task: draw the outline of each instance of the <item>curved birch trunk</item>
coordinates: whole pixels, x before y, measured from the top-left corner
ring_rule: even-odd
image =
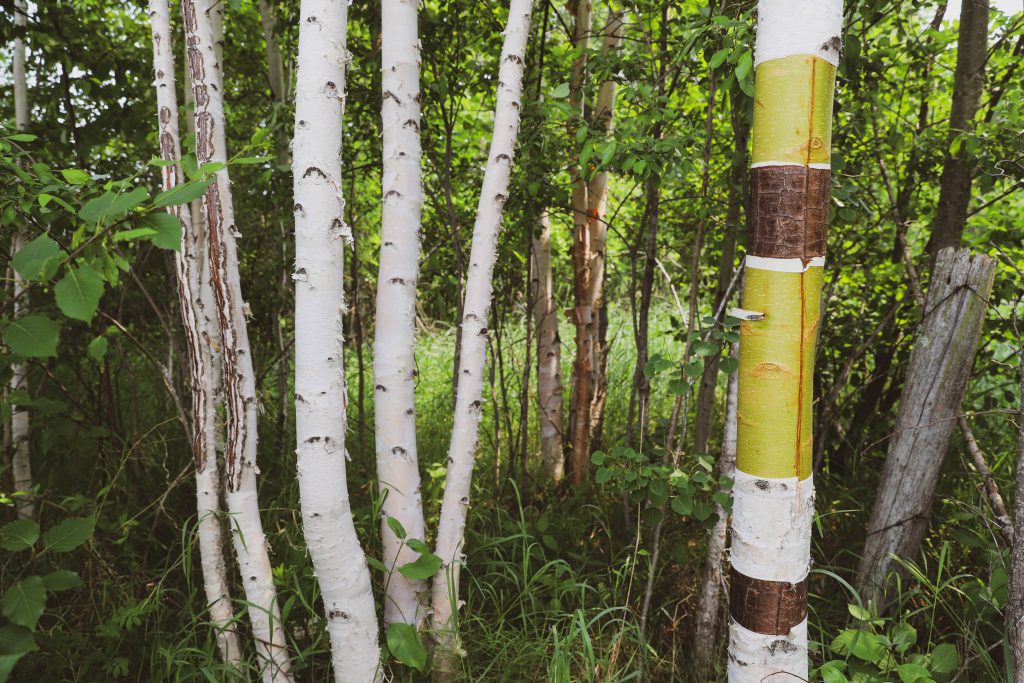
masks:
[[[228,415],[225,460],[226,499],[232,522],[232,538],[241,573],[263,679],[267,681],[292,681],[287,646],[281,624],[267,544],[260,518],[256,480],[257,424],[258,407],[252,362],[239,277],[236,239],[241,236],[235,225],[228,172],[226,167],[215,174],[216,179],[202,199],[206,218],[211,275],[220,330],[225,394]],[[225,163],[227,158],[224,125],[221,66],[217,54],[213,21],[218,12],[214,7],[216,0],[183,0],[182,4],[189,65],[195,108],[197,162],[200,166],[213,162]]]
[[[568,312],[575,327],[575,341],[576,353],[573,368],[569,438],[571,479],[575,485],[587,479],[589,469],[590,425],[590,410],[593,393],[591,383],[594,358],[593,337],[593,319],[590,301],[590,277],[591,243],[588,215],[588,187],[578,163],[578,157],[573,157],[569,171],[572,181],[571,206],[573,225],[573,242],[572,247],[574,308]],[[572,117],[569,124],[570,139],[574,141],[577,128],[586,125],[584,88],[592,17],[590,0],[575,0],[575,22],[573,30],[572,45],[579,53],[571,68],[569,104]]]
[[[474,459],[482,410],[482,397],[487,339],[488,312],[492,293],[492,276],[520,120],[522,84],[531,14],[531,0],[511,0],[499,66],[493,133],[475,221],[462,320],[462,354],[445,486],[438,531],[436,553],[444,564],[434,578],[432,596],[432,626],[436,640],[435,661],[435,680],[449,681],[455,678],[460,666],[456,614],[460,570]]]
[[[737,450],[731,554],[729,682],[779,683],[808,679],[806,579],[809,571],[813,509],[812,452],[812,408],[814,351],[821,314],[820,299],[829,206],[831,121],[836,67],[841,46],[842,0],[759,0],[755,54],[755,110],[753,126],[750,228],[741,316]]]
[[[205,323],[201,309],[200,290],[201,265],[195,253],[201,237],[194,231],[188,204],[168,207],[167,211],[178,218],[182,225],[181,249],[176,255],[176,272],[180,305],[189,363],[192,401],[192,447],[196,470],[197,511],[198,517],[197,533],[204,589],[212,623],[217,632],[218,647],[225,662],[234,664],[241,660],[241,649],[238,635],[233,628],[234,617],[224,559],[221,524],[220,485],[215,440],[216,428],[214,395],[217,379],[213,374],[209,340],[204,335]],[[172,32],[167,0],[149,0],[149,12],[153,43],[160,154],[161,159],[171,163],[162,168],[162,188],[167,191],[182,183],[177,99],[175,87]]]
[[[551,232],[549,214],[545,211],[540,215],[538,222],[540,229],[539,236],[533,239],[533,251],[535,262],[534,318],[537,329],[537,385],[539,416],[539,431],[542,463],[545,474],[553,481],[560,482],[564,475],[563,438],[563,406],[561,374],[561,353],[557,314],[555,302],[550,240]]]
[[[293,163],[296,253],[295,272],[295,368],[297,467],[304,534],[322,594],[326,614],[335,682],[362,683],[379,680],[381,672],[375,608],[367,563],[354,526],[346,482],[346,393],[342,341],[343,316],[345,311],[343,266],[344,250],[351,242],[351,231],[344,221],[341,169],[346,68],[350,57],[346,48],[347,0],[302,0],[300,14]]]
[[[28,411],[16,404],[11,405],[10,440],[12,451],[12,470],[14,491],[31,492],[33,485],[30,455],[30,420]],[[14,40],[13,59],[15,130],[26,130],[29,122],[29,111],[26,76],[26,49],[24,40],[19,37]],[[13,277],[13,299],[12,318],[18,318],[24,313],[26,284],[20,275],[12,269]],[[28,391],[28,365],[24,360],[11,365],[12,374],[9,384],[10,391]],[[32,519],[35,515],[35,500],[33,495],[24,495],[16,498],[16,511],[18,519]],[[14,22],[17,27],[25,28],[27,5],[23,0],[16,0],[14,7]],[[13,239],[12,255],[18,252],[25,243],[19,232]]]
[[[608,352],[607,340],[608,314],[605,308],[604,287],[607,236],[608,228],[606,218],[608,171],[603,169],[592,178],[587,187],[587,217],[590,242],[589,281],[589,303],[595,324],[590,331],[594,336],[592,340],[593,358],[591,386],[592,390],[589,424],[590,433],[589,438],[592,448],[599,450],[600,446],[607,387],[606,373]],[[609,79],[602,82],[599,88],[593,119],[601,124],[603,134],[606,138],[611,136],[614,126],[614,112],[617,84],[614,80]],[[623,12],[612,11],[604,31],[603,53],[607,56],[618,49],[622,40]]]
[[[420,629],[426,622],[426,581],[406,577],[396,570],[420,556],[392,531],[387,518],[394,518],[406,530],[406,539],[425,541],[426,532],[422,506],[416,436],[414,339],[415,335],[415,306],[420,250],[419,233],[422,207],[419,84],[417,0],[383,0],[381,8],[382,34],[382,97],[383,148],[381,244],[376,299],[377,320],[374,338],[375,418],[376,459],[381,505],[382,560],[387,569],[384,617],[386,623],[407,623]]]

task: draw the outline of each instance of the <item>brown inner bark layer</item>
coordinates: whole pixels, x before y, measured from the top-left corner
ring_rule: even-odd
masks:
[[[810,258],[824,255],[827,235],[831,170],[800,166],[765,166],[751,169],[751,215],[748,254],[771,258]]]
[[[807,580],[795,584],[755,579],[738,572],[733,568],[730,573],[730,614],[735,621],[748,630],[765,635],[787,635],[793,627],[802,622],[807,617]]]

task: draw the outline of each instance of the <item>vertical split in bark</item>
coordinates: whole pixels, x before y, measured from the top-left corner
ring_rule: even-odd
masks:
[[[241,294],[236,239],[241,236],[235,225],[228,170],[224,168],[216,173],[215,180],[202,199],[207,224],[209,265],[219,325],[228,423],[225,450],[226,499],[232,522],[232,539],[241,572],[263,678],[267,681],[292,681],[288,651],[281,623],[268,548],[260,517],[256,481],[257,423],[258,408],[251,354],[246,325],[246,306]],[[182,4],[188,60],[195,108],[197,164],[227,161],[221,66],[215,39],[214,22],[219,12],[216,0],[183,0]]]
[[[550,243],[551,235],[550,218],[547,212],[543,212],[538,219],[539,235],[533,241],[535,272],[534,315],[537,331],[537,384],[541,457],[545,474],[553,481],[560,481],[564,475],[563,438],[563,399],[561,375],[561,352],[556,305],[554,297],[554,284]]]
[[[808,678],[806,580],[809,569],[813,510],[812,451],[812,406],[814,353],[821,312],[820,302],[830,191],[831,118],[836,67],[841,49],[842,0],[759,0],[757,14],[750,220],[742,310],[752,313],[741,323],[737,407],[737,454],[731,548],[729,682],[777,682]]]
[[[344,251],[351,243],[351,233],[344,221],[344,200],[342,194],[342,127],[346,90],[346,69],[350,57],[346,47],[347,0],[302,0],[300,12],[293,169],[295,224],[295,365],[297,468],[304,533],[322,595],[330,640],[334,680],[338,683],[364,683],[381,679],[377,620],[368,566],[355,529],[346,480],[347,393],[343,358],[344,282]]]
[[[954,154],[951,145],[958,136],[973,132],[985,81],[985,66],[987,55],[989,0],[962,1],[954,83],[947,141],[948,147],[940,180],[939,198],[928,248],[933,260],[941,249],[960,246],[971,195],[971,188],[974,165],[966,144],[962,144]]]
[[[482,409],[482,397],[487,339],[488,309],[492,293],[492,276],[497,254],[497,245],[508,188],[520,120],[522,85],[531,13],[531,0],[511,0],[499,66],[493,133],[475,221],[462,319],[462,350],[454,418],[438,532],[436,553],[444,563],[434,578],[432,596],[432,626],[436,641],[435,660],[435,680],[452,681],[460,668],[457,630],[458,588],[474,458]]]
[[[178,293],[189,363],[192,403],[192,448],[195,461],[198,523],[197,531],[204,588],[212,624],[217,631],[218,647],[225,662],[236,663],[241,659],[240,641],[233,624],[234,617],[224,558],[221,522],[220,481],[216,450],[216,423],[214,407],[218,378],[213,371],[209,340],[206,336],[200,295],[201,267],[196,251],[201,241],[194,228],[188,205],[184,204],[167,208],[182,224],[181,250],[176,254],[176,270]],[[152,35],[158,120],[158,136],[161,160],[172,163],[162,168],[162,187],[166,192],[181,183],[179,126],[173,54],[173,37],[167,0],[149,0],[149,11]]]
[[[898,414],[870,521],[865,546],[858,569],[856,585],[863,598],[884,609],[886,583],[890,573],[899,570],[890,557],[916,558],[927,527],[933,498],[972,366],[994,278],[995,260],[986,256],[946,249],[939,253],[922,316],[922,321],[911,356]]]
[[[593,320],[590,302],[590,279],[591,239],[588,216],[588,188],[577,158],[573,158],[569,171],[572,179],[571,208],[573,224],[572,258],[573,264],[574,305],[569,314],[576,329],[575,336],[576,354],[573,369],[569,438],[571,476],[574,484],[586,480],[589,469],[590,413],[592,396],[593,338]],[[570,140],[575,140],[576,130],[587,125],[585,106],[585,84],[591,22],[591,0],[575,0],[575,20],[571,45],[579,52],[571,69],[569,102],[571,114],[569,125]]]
[[[422,209],[418,21],[416,0],[383,0],[381,8],[382,34],[382,112],[383,149],[381,241],[377,289],[373,363],[377,473],[382,506],[381,516],[382,560],[387,569],[384,617],[386,623],[406,623],[421,628],[426,620],[426,581],[406,577],[396,570],[419,556],[394,534],[387,521],[393,517],[406,530],[406,538],[424,541],[426,533],[422,506],[416,432],[414,339],[415,335],[415,307],[420,251],[419,235]]]
[[[11,407],[10,438],[12,457],[13,490],[28,492],[33,488],[30,452],[30,420],[28,410],[14,402]],[[26,48],[24,39],[19,37],[14,40],[13,62],[15,129],[19,131],[26,129],[29,122],[29,111],[26,72]],[[28,392],[28,363],[22,360],[12,364],[12,374],[8,385],[11,392]],[[13,270],[13,299],[12,318],[18,318],[23,314],[26,303],[26,284],[20,275]],[[19,519],[32,519],[35,515],[35,499],[31,494],[16,497],[16,511]],[[14,6],[14,22],[16,27],[25,29],[27,5],[23,0],[16,0]],[[19,232],[14,236],[12,254],[17,253],[25,243]]]

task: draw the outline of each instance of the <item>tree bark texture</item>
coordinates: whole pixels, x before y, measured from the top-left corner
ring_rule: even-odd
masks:
[[[246,305],[242,298],[236,241],[241,236],[235,224],[228,171],[226,167],[216,172],[215,179],[203,197],[203,209],[208,232],[208,254],[221,342],[225,401],[227,409],[227,435],[225,447],[226,500],[232,523],[232,539],[240,568],[262,676],[265,681],[292,681],[288,650],[281,623],[268,548],[260,517],[256,480],[257,426],[258,407],[251,353],[246,323]],[[196,150],[198,165],[227,161],[221,65],[215,39],[214,22],[219,13],[216,0],[183,0],[182,4],[188,60],[195,107]]]
[[[916,558],[927,527],[936,488],[971,370],[993,282],[996,261],[990,257],[947,248],[938,254],[916,342],[912,351],[897,418],[868,528],[865,546],[858,568],[856,585],[863,598],[883,607],[886,584],[891,573],[898,569],[889,555],[910,559]]]
[[[497,244],[512,167],[519,124],[525,55],[531,16],[531,0],[511,0],[499,66],[493,133],[476,215],[461,324],[463,341],[453,427],[435,552],[443,562],[441,570],[435,575],[432,590],[432,626],[436,643],[434,664],[436,681],[454,680],[460,667],[457,629],[458,587],[466,522],[470,499],[472,473],[482,409],[482,398],[487,340],[488,311],[492,293],[492,276],[497,254]]]
[[[841,49],[842,0],[759,0],[757,12],[750,218],[741,317],[737,409],[737,451],[731,543],[729,681],[733,683],[777,683],[808,678],[807,633],[807,590],[814,491],[812,476],[812,421],[814,357],[821,312],[820,304],[830,192],[831,121],[836,67]]]
[[[558,313],[554,296],[554,284],[551,249],[551,229],[549,215],[544,211],[538,219],[539,233],[533,240],[533,252],[535,263],[534,319],[537,330],[537,384],[541,457],[544,473],[554,482],[560,481],[564,476],[563,436],[563,393],[561,375],[561,345],[558,328]]]

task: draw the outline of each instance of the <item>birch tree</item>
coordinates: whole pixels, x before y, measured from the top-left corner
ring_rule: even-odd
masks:
[[[300,11],[293,164],[295,224],[295,367],[297,466],[304,534],[320,587],[326,614],[335,682],[362,683],[379,679],[380,671],[376,615],[367,563],[354,526],[346,481],[346,393],[342,341],[344,306],[343,250],[351,241],[351,233],[343,218],[341,159],[346,70],[349,56],[346,46],[347,0],[302,0]]]
[[[11,405],[10,434],[14,491],[30,492],[33,487],[30,452],[30,419],[28,411],[16,402]],[[20,36],[14,39],[13,61],[15,128],[19,131],[25,130],[29,122],[29,111],[26,72],[26,44]],[[26,303],[26,281],[12,268],[13,275],[13,319],[24,315]],[[10,392],[28,392],[28,362],[21,360],[11,364]],[[16,512],[19,519],[32,519],[35,515],[35,501],[31,494],[16,497]],[[14,22],[16,27],[23,30],[26,26],[27,6],[24,0],[16,0],[14,4]],[[23,247],[24,241],[20,233],[15,233],[11,253],[15,254]]]
[[[188,204],[167,207],[167,211],[178,219],[182,227],[181,249],[175,257],[178,294],[189,364],[192,404],[192,447],[195,465],[198,521],[197,532],[204,589],[212,624],[217,631],[217,642],[223,660],[236,664],[242,659],[239,638],[233,627],[234,617],[225,565],[221,525],[220,482],[215,440],[217,431],[214,394],[218,378],[213,374],[209,340],[204,336],[205,326],[200,294],[201,263],[196,254],[197,245],[203,243],[195,232]],[[172,34],[167,0],[149,0],[149,12],[153,46],[160,157],[166,164],[161,169],[163,191],[169,191],[181,184],[179,125],[175,85]]]
[[[222,164],[202,200],[208,233],[208,251],[220,336],[227,417],[225,456],[226,501],[232,522],[232,539],[240,568],[262,676],[265,681],[292,681],[287,645],[282,628],[267,543],[260,518],[256,481],[257,423],[258,407],[252,361],[239,276],[236,239],[241,236],[235,225],[227,162],[221,66],[217,53],[213,23],[216,0],[183,0],[182,5],[190,75],[195,106],[196,151],[198,165]]]
[[[442,560],[442,568],[434,577],[432,589],[432,624],[436,645],[434,665],[437,680],[452,680],[459,666],[457,627],[458,587],[474,459],[481,416],[488,318],[492,292],[492,276],[497,254],[497,242],[506,201],[520,118],[525,52],[530,26],[531,0],[511,0],[499,66],[493,130],[474,226],[469,268],[461,322],[463,342],[452,434],[448,455],[448,466],[437,537],[436,553]]]
[[[421,497],[416,435],[414,338],[416,293],[419,270],[419,234],[422,209],[418,25],[416,0],[383,0],[381,8],[382,106],[383,157],[381,242],[376,301],[377,319],[374,339],[375,423],[376,458],[381,505],[382,560],[387,569],[384,617],[387,623],[406,623],[420,628],[425,622],[426,581],[408,578],[396,570],[403,565],[416,560],[419,554],[406,545],[407,540],[425,541],[425,526]],[[395,522],[406,532],[401,539],[392,527]]]
[[[747,246],[745,285],[742,298],[738,387],[737,456],[732,527],[731,562],[729,680],[733,683],[807,680],[807,593],[813,501],[811,421],[815,348],[821,308],[821,288],[829,207],[831,118],[836,67],[841,47],[842,0],[759,0],[755,52],[755,112],[753,126],[750,229]]]
[[[561,374],[561,344],[558,329],[558,313],[554,296],[554,283],[552,267],[550,216],[545,212],[538,218],[539,234],[533,238],[534,278],[534,317],[537,330],[537,387],[539,414],[539,435],[541,450],[541,458],[545,474],[553,481],[560,481],[564,474],[563,439],[563,400]]]

